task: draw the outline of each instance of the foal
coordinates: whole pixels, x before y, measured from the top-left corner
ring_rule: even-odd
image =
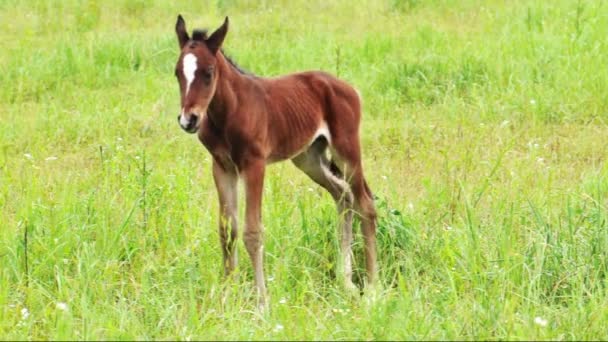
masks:
[[[235,244],[237,236],[237,179],[243,178],[246,194],[244,242],[253,265],[260,308],[266,304],[266,292],[263,269],[263,249],[261,217],[261,206],[265,168],[268,163],[289,159],[313,180],[328,191],[336,202],[340,218],[342,267],[345,286],[350,289],[356,288],[352,281],[352,220],[354,211],[360,218],[365,245],[367,280],[369,286],[376,281],[376,215],[371,192],[364,178],[360,152],[359,131],[361,104],[357,91],[346,83],[326,73],[312,71],[271,78],[261,78],[243,72],[222,53],[221,47],[228,30],[228,18],[210,37],[203,31],[195,30],[191,38],[187,32],[182,15],[177,17],[176,30],[181,52],[175,70],[181,93],[181,112],[178,119],[180,125],[187,133],[197,133],[199,139],[213,157],[213,175],[218,194],[220,213],[219,234],[223,252],[225,275],[231,274],[237,263]],[[325,152],[328,148],[332,155],[330,160]]]

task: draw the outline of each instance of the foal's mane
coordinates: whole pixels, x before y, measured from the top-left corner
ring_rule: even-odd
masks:
[[[231,57],[226,54],[222,48],[220,48],[220,50],[223,55],[230,65],[232,65],[240,74],[254,76],[254,74],[241,68]],[[204,41],[208,39],[208,30],[206,29],[194,29],[193,32],[192,37],[192,41],[204,42]]]

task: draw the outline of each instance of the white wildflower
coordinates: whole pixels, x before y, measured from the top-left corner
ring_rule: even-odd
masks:
[[[531,105],[535,105],[536,104],[536,100],[535,99],[531,99],[530,102]]]
[[[45,157],[45,161],[53,161],[59,159],[55,156],[50,156],[46,158]]]
[[[279,301],[280,304],[284,304],[288,301],[284,298],[281,298]]]
[[[24,307],[24,308],[21,309],[22,320],[26,320],[30,315],[30,313],[28,309]]]
[[[532,140],[527,143],[528,148],[531,149],[535,149],[539,148],[539,145],[536,141],[535,143],[535,139]]]
[[[548,323],[549,322],[545,319],[539,316],[538,316],[534,318],[534,323],[542,327],[546,327]]]
[[[278,332],[283,330],[284,328],[284,326],[280,324],[276,324],[276,325],[273,330],[274,332]]]
[[[56,308],[59,310],[63,311],[67,311],[68,309],[68,305],[64,302],[59,302],[56,304]]]
[[[33,157],[30,153],[26,153],[25,152],[24,157],[30,160],[34,159],[33,158]]]

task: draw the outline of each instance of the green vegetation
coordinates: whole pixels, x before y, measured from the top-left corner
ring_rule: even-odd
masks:
[[[604,1],[451,1],[447,0],[291,1],[75,1],[2,0],[0,4],[0,339],[602,339],[608,338],[608,38],[608,4]],[[180,12],[190,27],[217,27],[228,14],[232,21],[224,49],[243,67],[265,77],[311,68],[329,71],[354,84],[363,94],[365,110],[362,132],[367,179],[376,196],[379,215],[378,234],[382,292],[375,300],[349,298],[340,288],[334,273],[338,249],[335,207],[332,199],[288,162],[268,168],[264,204],[266,266],[272,311],[263,317],[256,313],[250,263],[240,241],[240,276],[232,282],[223,282],[217,223],[217,201],[210,171],[210,157],[194,136],[185,134],[175,121],[179,110],[178,88],[172,73],[178,52],[173,23]],[[364,273],[359,254],[356,277]],[[361,239],[358,235],[355,250],[361,252]]]

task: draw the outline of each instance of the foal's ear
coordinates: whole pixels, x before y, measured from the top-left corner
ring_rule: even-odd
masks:
[[[221,27],[220,27],[208,38],[206,42],[209,49],[214,54],[219,50],[223,42],[228,30],[229,19],[226,17],[224,22]]]
[[[175,28],[180,48],[183,48],[184,46],[190,39],[186,30],[186,25],[184,20],[182,16],[178,15],[176,24]]]

